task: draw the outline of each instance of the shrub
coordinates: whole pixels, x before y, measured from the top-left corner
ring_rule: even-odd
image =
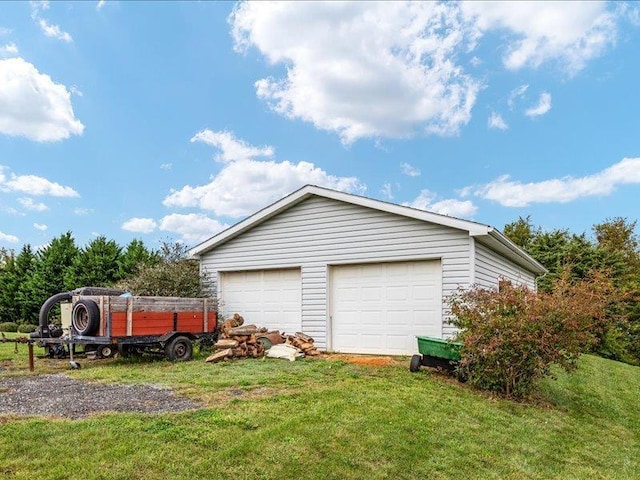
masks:
[[[136,295],[163,296],[190,297],[200,297],[208,295],[209,283],[205,274],[200,272],[199,261],[187,258],[187,250],[185,246],[179,243],[172,243],[163,242],[160,253],[161,259],[159,263],[140,267],[132,277],[122,280],[117,286]]]
[[[5,332],[16,332],[18,331],[18,327],[17,323],[13,322],[2,322],[4,323],[0,323],[0,331]]]
[[[22,324],[18,326],[17,331],[20,333],[30,333],[35,331],[37,327],[37,325],[29,324]]]
[[[610,303],[615,301],[615,293],[609,278],[601,274],[596,274],[585,280],[571,282],[568,274],[562,274],[555,280],[550,293],[537,293],[520,286],[515,286],[503,281],[499,291],[476,288],[458,292],[449,300],[454,317],[453,324],[460,329],[459,339],[463,344],[459,369],[472,385],[510,397],[521,398],[530,394],[537,380],[549,374],[551,364],[557,364],[569,372],[574,369],[580,354],[593,348],[604,335],[611,315]]]

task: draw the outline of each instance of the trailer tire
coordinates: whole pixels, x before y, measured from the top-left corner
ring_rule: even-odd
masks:
[[[190,339],[185,336],[176,336],[165,345],[165,356],[171,361],[187,361],[191,359],[193,351],[193,345]]]
[[[97,348],[97,356],[100,358],[108,358],[112,357],[115,353],[114,347],[111,345],[99,345]]]
[[[98,305],[93,300],[79,300],[72,309],[72,325],[78,334],[84,336],[90,336],[98,329],[100,322],[100,311]]]
[[[416,372],[420,370],[420,366],[422,365],[422,356],[420,355],[413,355],[411,359],[409,368],[410,372]]]

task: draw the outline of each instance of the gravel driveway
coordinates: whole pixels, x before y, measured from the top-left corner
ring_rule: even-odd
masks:
[[[170,389],[151,385],[96,384],[73,379],[63,374],[51,374],[0,379],[0,414],[33,415],[76,419],[100,412],[125,412],[158,413],[177,412],[199,408],[200,404],[175,395]]]

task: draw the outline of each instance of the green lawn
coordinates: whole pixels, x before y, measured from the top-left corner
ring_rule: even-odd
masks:
[[[640,479],[640,368],[585,355],[576,374],[543,382],[537,404],[523,405],[487,396],[449,379],[423,371],[412,375],[408,370],[408,361],[385,367],[360,366],[322,359],[309,359],[293,362],[265,359],[210,365],[200,359],[182,364],[147,360],[82,361],[82,370],[67,370],[68,362],[36,359],[36,374],[63,370],[73,377],[98,382],[148,383],[166,385],[209,406],[193,412],[161,415],[107,414],[76,421],[33,418],[0,417],[0,478],[23,479],[163,479],[167,478],[276,479],[452,478],[459,479],[599,478]],[[24,344],[15,355],[13,344],[0,344],[0,375],[28,374]]]

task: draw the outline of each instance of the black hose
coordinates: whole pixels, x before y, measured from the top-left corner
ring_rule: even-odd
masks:
[[[64,301],[68,301],[72,299],[72,292],[62,292],[64,293],[59,293],[52,296],[45,301],[42,306],[39,313],[39,323],[42,334],[44,337],[45,331],[48,335],[48,317],[51,310],[57,303]]]

